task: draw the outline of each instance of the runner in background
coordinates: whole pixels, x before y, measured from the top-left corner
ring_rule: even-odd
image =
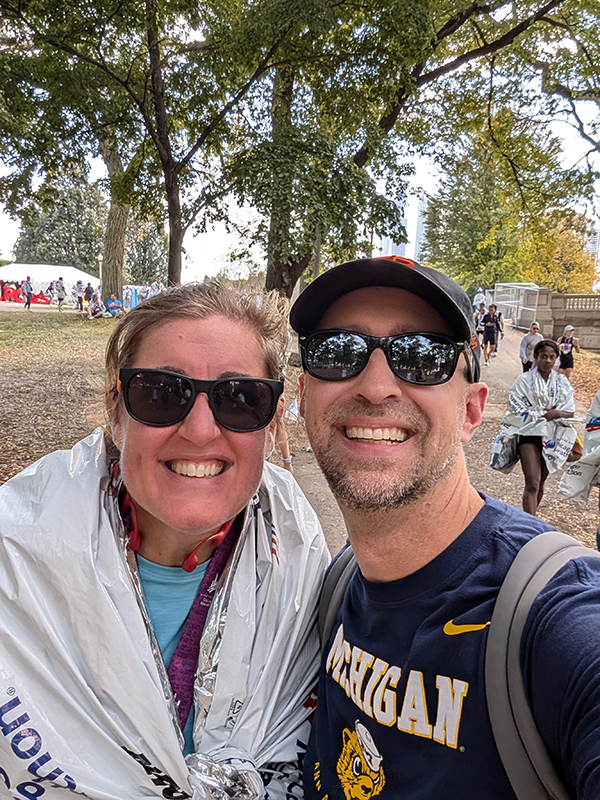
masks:
[[[489,361],[490,357],[495,351],[496,347],[498,327],[497,306],[491,303],[487,312],[482,319],[484,331],[483,332],[483,347],[484,365],[489,367]]]
[[[579,354],[580,351],[578,339],[574,337],[574,327],[571,325],[567,325],[564,330],[563,336],[556,340],[560,351],[559,360],[560,358],[559,373],[564,374],[567,379],[569,379],[574,366],[573,357],[573,349]]]
[[[484,329],[483,319],[487,311],[486,307],[484,302],[481,302],[475,312],[474,317],[475,328],[476,332],[479,342],[480,346],[482,345],[482,340]]]

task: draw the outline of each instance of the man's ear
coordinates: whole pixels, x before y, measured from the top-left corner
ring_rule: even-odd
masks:
[[[305,379],[307,373],[301,372],[298,377],[299,385],[299,411],[301,416],[305,419],[305,401],[306,383]]]
[[[468,385],[465,403],[465,411],[462,429],[461,442],[466,443],[471,440],[475,432],[482,422],[482,418],[488,393],[488,388],[486,384],[480,382]]]

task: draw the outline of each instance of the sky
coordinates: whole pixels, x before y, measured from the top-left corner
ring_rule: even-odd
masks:
[[[193,236],[191,231],[187,233],[184,242],[184,254],[182,272],[182,278],[184,282],[203,279],[205,275],[214,276],[228,265],[227,253],[240,241],[233,235],[226,232],[224,225],[220,225],[204,234]],[[0,208],[0,259],[13,260],[13,249],[19,235],[20,223],[12,219]],[[417,173],[412,184],[432,193],[435,189],[437,172],[432,163],[422,158],[417,165]],[[405,211],[409,241],[406,248],[406,255],[414,258],[414,240],[416,232],[418,198],[409,195]],[[90,179],[92,181],[104,176],[99,166],[91,170]]]
[[[185,236],[182,275],[183,282],[203,279],[206,275],[214,276],[229,264],[227,254],[231,249],[235,249],[238,241],[234,235],[226,232],[224,225],[220,225],[206,233],[194,236],[191,231]],[[425,158],[417,158],[415,162],[416,172],[411,181],[412,190],[421,189],[430,194],[435,191],[440,174],[433,162]],[[554,133],[564,139],[565,165],[571,166],[588,149],[571,127],[564,123],[556,123]],[[3,212],[0,205],[0,258],[13,260],[12,252],[18,236],[20,225]],[[409,191],[405,212],[408,241],[406,248],[406,257],[414,258],[418,209],[418,197]],[[99,158],[91,167],[90,180],[93,181],[104,176],[104,166]]]

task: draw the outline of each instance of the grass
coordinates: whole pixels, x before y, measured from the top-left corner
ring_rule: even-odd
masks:
[[[51,450],[68,448],[103,421],[103,362],[106,343],[115,325],[115,320],[104,319],[91,322],[69,313],[27,313],[20,310],[0,313],[0,389],[2,400],[0,407],[0,425],[2,444],[0,451],[0,484]]]

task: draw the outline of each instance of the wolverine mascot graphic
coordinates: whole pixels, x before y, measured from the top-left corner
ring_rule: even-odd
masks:
[[[380,794],[385,784],[385,776],[381,765],[382,759],[367,728],[356,720],[354,732],[347,729],[343,729],[343,748],[337,763],[337,773],[344,791],[346,800],[369,800]]]

